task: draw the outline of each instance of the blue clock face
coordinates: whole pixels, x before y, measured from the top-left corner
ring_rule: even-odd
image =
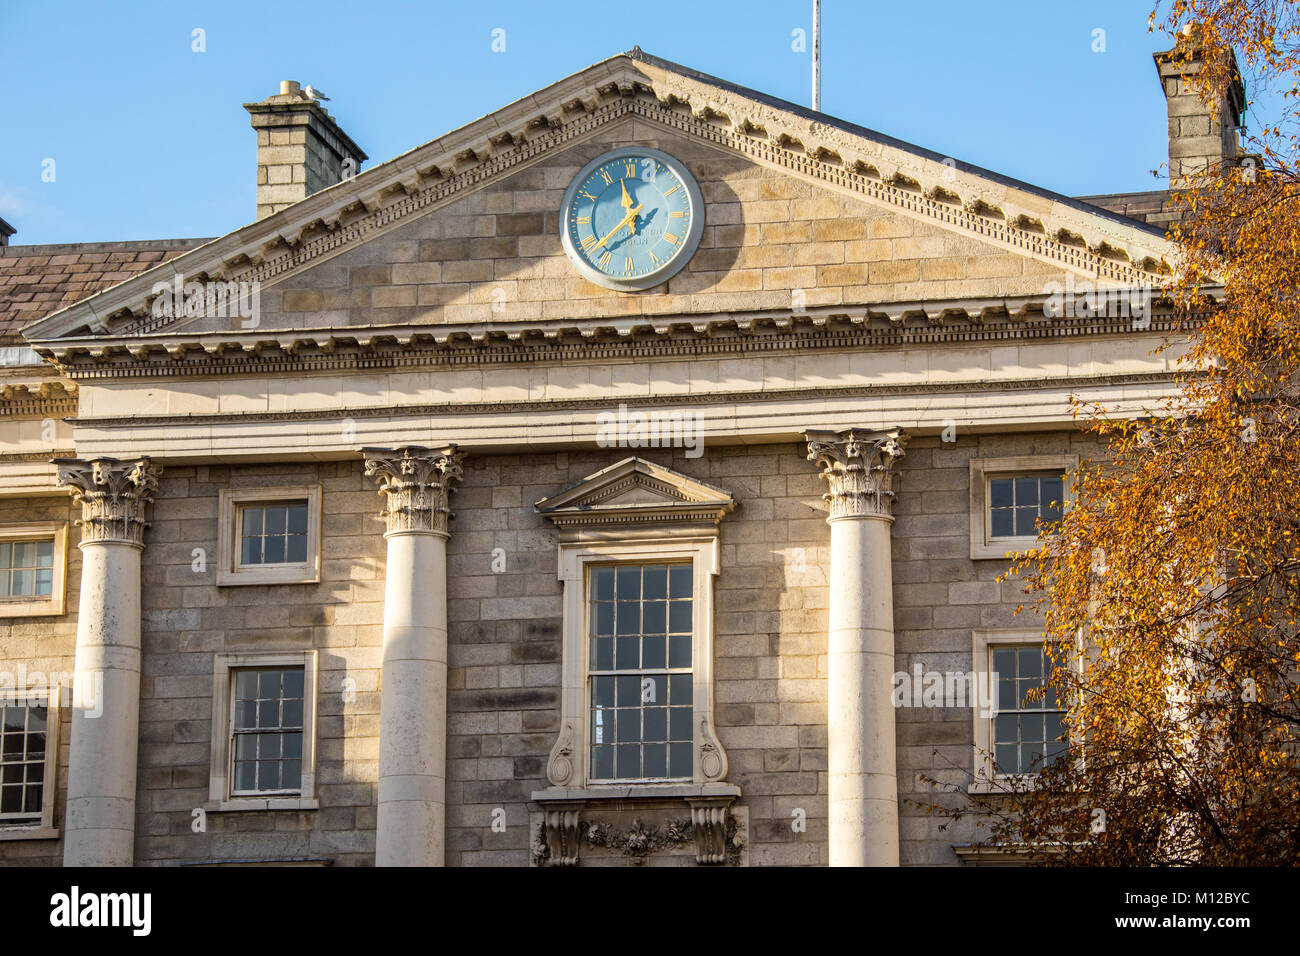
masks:
[[[647,289],[662,283],[684,266],[697,247],[703,227],[703,202],[697,183],[681,163],[660,151],[643,148],[628,148],[607,153],[587,165],[568,187],[562,208],[561,231],[565,250],[583,276],[607,288],[623,290]]]

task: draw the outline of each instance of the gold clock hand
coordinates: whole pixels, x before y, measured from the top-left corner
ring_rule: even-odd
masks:
[[[592,248],[593,250],[601,247],[617,232],[635,218],[642,206],[638,205],[634,208],[629,210],[626,216],[598,242]]]
[[[622,189],[622,195],[621,204],[625,210],[632,208],[633,201],[629,195],[625,184],[627,180],[623,179],[619,181]],[[636,223],[634,217],[629,225],[631,235],[635,236],[636,230]]]

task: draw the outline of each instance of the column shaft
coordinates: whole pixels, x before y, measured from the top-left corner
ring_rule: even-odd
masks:
[[[411,532],[388,535],[383,647],[376,857],[377,866],[443,866],[444,859],[447,674],[446,537],[429,533]]]
[[[72,487],[83,508],[81,549],[82,565],[74,680],[63,863],[68,866],[129,866],[133,863],[141,666],[141,564],[145,510],[155,494],[160,470],[146,459],[133,462],[99,459],[93,461],[59,460],[59,481]]]
[[[889,520],[878,517],[846,517],[831,521],[831,550],[828,663],[828,737],[830,864],[834,866],[898,866],[898,819],[894,709],[892,705],[892,676],[895,670]]]
[[[394,450],[366,449],[366,473],[377,480],[387,505],[382,516],[388,523],[380,721],[380,747],[376,841],[376,866],[443,866],[445,855],[445,797],[448,647],[446,550],[450,515],[449,497],[462,472],[462,456],[453,446],[437,452],[411,446]]]
[[[828,807],[829,861],[832,866],[897,866],[899,862],[899,827],[895,721],[892,699],[894,660],[891,548],[892,465],[903,454],[904,438],[897,432],[870,432],[852,429],[838,432],[808,432],[809,459],[819,463],[828,482],[831,537],[828,655]]]

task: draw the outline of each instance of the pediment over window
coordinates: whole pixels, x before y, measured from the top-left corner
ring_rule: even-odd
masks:
[[[670,527],[674,529],[713,531],[722,517],[736,507],[735,499],[727,492],[665,467],[636,457],[630,457],[588,476],[572,486],[537,502],[535,509],[549,519],[564,533],[578,534],[606,530],[626,531],[639,526]]]

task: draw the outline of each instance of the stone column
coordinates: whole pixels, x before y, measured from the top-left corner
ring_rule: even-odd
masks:
[[[129,866],[133,864],[141,659],[141,558],[146,509],[156,494],[161,469],[145,458],[124,462],[109,458],[89,460],[57,459],[59,483],[73,487],[75,500],[82,504],[81,530],[82,571],[78,620],[63,862],[68,866]]]
[[[387,556],[383,642],[376,866],[441,866],[444,862],[447,676],[447,594],[446,561],[450,495],[461,476],[463,456],[452,445],[439,451],[411,446],[391,450],[364,449],[366,474],[376,479],[385,498]]]
[[[808,459],[818,464],[829,483],[828,493],[831,552],[829,582],[828,709],[829,861],[832,866],[898,866],[899,834],[895,717],[892,701],[892,676],[895,672],[890,538],[893,464],[903,455],[904,436],[897,430],[882,432],[852,429],[807,433]]]

